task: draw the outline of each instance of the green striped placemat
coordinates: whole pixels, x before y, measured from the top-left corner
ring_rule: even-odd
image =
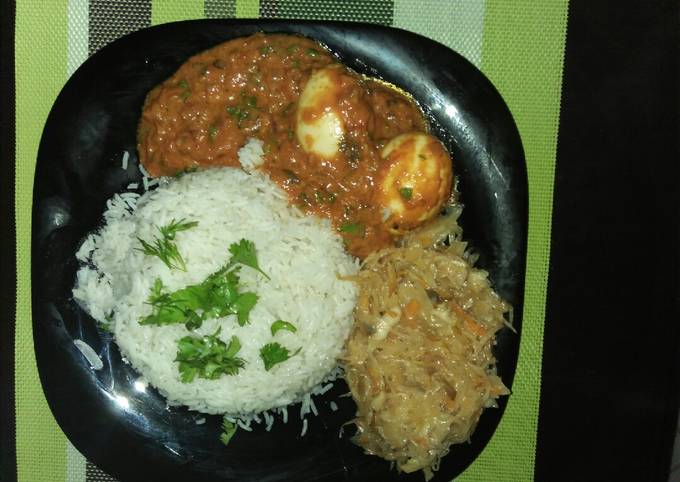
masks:
[[[567,0],[523,1],[493,0],[328,0],[50,0],[16,0],[16,149],[15,208],[17,232],[17,297],[15,363],[17,470],[19,482],[109,480],[72,447],[53,419],[42,392],[33,351],[30,297],[30,245],[32,184],[39,140],[49,109],[70,74],[91,54],[119,36],[150,25],[179,20],[205,18],[293,18],[365,21],[404,28],[433,38],[464,55],[491,79],[508,104],[517,123],[525,147],[529,181],[529,239],[523,327],[518,366],[506,413],[490,443],[480,456],[457,480],[466,481],[527,481],[533,479],[540,384],[546,285],[548,274],[554,172],[566,28]]]

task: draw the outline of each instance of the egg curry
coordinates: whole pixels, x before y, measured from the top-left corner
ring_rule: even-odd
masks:
[[[200,167],[238,165],[237,151],[252,137],[264,141],[264,162],[261,168],[288,193],[292,201],[305,211],[330,218],[344,239],[349,252],[362,258],[381,248],[392,245],[402,235],[434,218],[451,195],[451,159],[441,142],[429,133],[423,114],[412,98],[395,87],[380,80],[359,75],[342,64],[320,43],[303,37],[279,34],[256,34],[249,37],[233,39],[192,57],[170,78],[152,90],[146,98],[138,131],[138,150],[142,164],[152,176],[170,176]]]

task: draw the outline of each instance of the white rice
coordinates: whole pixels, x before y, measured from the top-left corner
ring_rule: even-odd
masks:
[[[140,161],[139,165],[138,163],[138,168],[143,177],[147,177],[146,178],[152,177],[150,175],[143,166]]]
[[[101,359],[91,346],[85,342],[79,339],[76,339],[72,341],[74,344],[85,358],[94,370],[99,370],[103,368],[103,363]]]
[[[304,215],[288,203],[287,195],[264,175],[256,171],[250,174],[234,168],[219,168],[187,174],[139,197],[115,196],[107,205],[104,228],[86,239],[76,255],[83,265],[78,272],[74,298],[97,320],[104,323],[112,313],[110,325],[124,357],[175,406],[181,404],[205,413],[230,414],[239,427],[250,431],[254,414],[277,407],[285,424],[288,415],[285,405],[302,400],[301,416],[318,412],[308,393],[325,393],[332,385],[324,382],[342,375],[336,364],[351,325],[356,293],[354,284],[337,277],[356,273],[359,263],[344,252],[341,240],[328,221]],[[230,256],[228,246],[242,237],[256,243],[260,267],[270,276],[271,282],[248,267],[241,270],[241,289],[256,292],[260,298],[250,314],[250,324],[239,327],[233,316],[204,322],[195,335],[212,334],[221,326],[220,338],[226,342],[235,334],[242,344],[239,356],[246,360],[246,367],[234,376],[223,376],[217,380],[196,379],[190,383],[181,383],[176,361],[177,340],[191,333],[182,324],[161,326],[140,325],[138,321],[152,311],[146,303],[154,280],[160,278],[167,289],[172,291],[200,282],[227,262]],[[147,256],[139,251],[137,237],[152,241],[159,227],[174,220],[198,221],[198,227],[176,234],[175,241],[187,265],[187,272],[169,269],[156,257]],[[276,341],[293,351],[301,347],[300,353],[266,372],[259,354],[262,345]],[[269,328],[275,319],[283,319],[297,326],[297,332],[279,331],[273,338]],[[258,154],[256,146],[241,155],[241,159]],[[263,419],[270,429],[274,418],[267,412]]]
[[[128,151],[124,151],[123,154],[121,163],[121,167],[123,170],[127,170],[128,169],[128,165],[129,159],[130,156]]]
[[[261,165],[263,161],[264,149],[264,142],[258,139],[251,138],[238,152],[239,159],[242,167],[247,171],[250,172]]]

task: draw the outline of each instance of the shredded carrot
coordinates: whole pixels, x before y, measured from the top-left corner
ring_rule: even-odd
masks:
[[[481,325],[469,314],[459,305],[455,301],[451,300],[449,303],[454,312],[462,318],[467,328],[476,335],[482,337],[487,333],[487,329]]]
[[[406,305],[403,312],[406,317],[410,319],[415,317],[420,311],[420,303],[415,299],[411,299]]]

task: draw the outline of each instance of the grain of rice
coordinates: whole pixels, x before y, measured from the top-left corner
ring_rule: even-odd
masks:
[[[251,427],[249,422],[245,422],[239,418],[234,422],[238,425],[238,426],[244,430],[251,432],[253,430]]]
[[[249,172],[260,166],[263,161],[264,150],[263,149],[264,143],[260,140],[251,138],[238,152],[240,162],[243,169]]]
[[[126,189],[130,190],[134,190],[137,189],[139,184],[137,183],[131,183],[127,185]]]
[[[274,417],[270,415],[267,411],[264,411],[263,414],[265,421],[266,425],[265,429],[268,433],[270,431],[273,425],[274,421]]]
[[[144,167],[140,162],[138,165],[139,170],[143,177],[149,178],[151,177]]]
[[[302,437],[306,434],[308,426],[308,422],[307,419],[304,419],[303,421],[302,428],[300,436]]]
[[[94,370],[99,370],[103,368],[103,363],[101,359],[91,346],[85,342],[79,339],[76,339],[72,341]]]
[[[332,390],[333,384],[331,383],[329,383],[327,384],[321,388],[321,390],[317,393],[320,395],[324,394],[330,390],[331,388]]]
[[[336,402],[335,401],[331,401],[329,405],[331,410],[334,412],[338,410],[338,407]]]
[[[130,156],[128,151],[124,151],[123,153],[121,167],[123,170],[127,170],[128,168],[128,164],[129,158]]]

